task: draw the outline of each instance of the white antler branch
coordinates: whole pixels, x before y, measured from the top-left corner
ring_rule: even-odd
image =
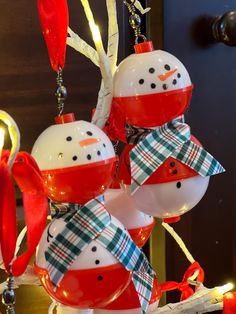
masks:
[[[85,56],[89,59],[97,66],[99,66],[98,56],[97,51],[86,42],[77,34],[70,28],[68,28],[68,33],[70,37],[67,37],[67,44],[71,47]]]
[[[92,122],[98,126],[98,127],[103,128],[108,118],[110,113],[111,105],[113,94],[113,86],[111,68],[109,59],[104,50],[101,38],[99,29],[95,23],[92,11],[89,4],[89,0],[81,0],[89,25],[93,38],[94,43],[98,54],[98,60],[101,73],[102,79],[101,87],[99,92],[98,99],[96,107],[96,111],[92,120]]]

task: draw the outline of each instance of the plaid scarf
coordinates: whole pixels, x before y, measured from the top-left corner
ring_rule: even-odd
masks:
[[[147,129],[138,129],[130,136],[130,130],[127,136],[130,144],[134,144],[137,138],[142,138],[134,148],[130,151],[131,169],[131,188],[132,194],[165,162],[167,158],[171,156],[185,164],[204,177],[220,173],[225,171],[221,164],[210,154],[205,150],[191,141],[190,137],[191,137],[190,127],[184,123],[184,117],[180,116],[173,120],[150,132],[147,132]]]
[[[153,281],[155,274],[145,256],[132,240],[127,232],[112,223],[110,215],[106,210],[103,203],[96,199],[94,199],[82,206],[75,204],[60,204],[50,203],[60,218],[64,212],[66,224],[62,232],[56,236],[50,244],[45,254],[47,265],[47,269],[54,287],[58,286],[64,275],[71,265],[80,254],[88,245],[94,239],[115,256],[118,260],[128,271],[133,271],[132,280],[139,298],[143,313],[146,313],[152,293]]]

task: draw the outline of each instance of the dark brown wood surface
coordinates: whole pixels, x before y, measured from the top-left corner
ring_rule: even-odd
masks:
[[[184,63],[190,74],[194,87],[190,108],[186,116],[194,135],[201,141],[205,148],[221,162],[226,169],[226,173],[214,176],[210,180],[209,188],[201,202],[189,213],[183,216],[182,221],[176,225],[176,229],[182,236],[196,260],[200,262],[206,273],[206,285],[210,287],[229,282],[235,282],[236,274],[236,217],[235,213],[236,203],[235,185],[236,177],[236,149],[235,143],[236,131],[235,127],[236,107],[236,94],[235,90],[236,74],[236,48],[229,47],[219,43],[203,46],[199,45],[204,35],[204,29],[197,33],[196,24],[200,17],[221,15],[228,11],[236,9],[235,1],[207,0],[194,1],[176,0],[164,0],[164,48],[178,57]],[[167,236],[167,278],[173,280],[180,280],[184,271],[188,265],[178,246]]]
[[[31,151],[34,142],[42,131],[54,122],[54,118],[58,113],[56,100],[54,93],[56,86],[56,74],[51,68],[37,13],[37,1],[12,1],[0,0],[0,105],[0,109],[8,112],[14,118],[20,129],[21,135],[21,150]],[[66,62],[64,73],[64,83],[68,91],[68,98],[65,105],[65,112],[75,112],[77,119],[90,120],[92,108],[96,105],[97,94],[100,86],[100,70],[87,59],[71,48],[67,46]],[[22,287],[17,290],[16,314],[27,314],[31,313],[38,314],[46,313],[51,300],[41,287]],[[69,1],[70,27],[93,46],[88,25],[81,6],[80,1]],[[90,2],[103,37],[104,43],[106,45],[107,27],[107,18],[105,1],[90,0]],[[129,48],[129,44],[125,45],[125,36],[124,31],[126,23],[123,10],[126,12],[121,0],[117,5],[120,30],[120,43],[119,58],[122,59]],[[6,308],[1,304],[0,309],[4,314]],[[8,138],[6,145],[10,145]]]
[[[37,13],[37,1],[31,1],[23,0],[19,2],[12,2],[0,0],[0,19],[1,23],[0,34],[0,108],[11,114],[16,121],[21,131],[22,140],[21,145],[22,150],[31,151],[32,146],[38,135],[47,127],[54,122],[53,119],[58,113],[56,99],[54,95],[56,87],[56,74],[51,68]],[[91,109],[95,106],[100,83],[100,70],[87,59],[71,48],[67,46],[66,62],[64,73],[64,84],[67,88],[68,92],[68,98],[65,105],[65,112],[75,112],[78,119],[83,119],[88,120],[91,116]],[[80,1],[68,1],[70,18],[70,27],[84,39],[93,45],[88,25],[81,6]],[[107,25],[107,19],[105,1],[94,1],[90,1],[97,23],[100,27],[104,41],[106,45]],[[120,58],[122,58],[125,52],[123,28],[123,6],[121,1],[118,5],[118,10],[119,22],[121,27],[120,42]]]

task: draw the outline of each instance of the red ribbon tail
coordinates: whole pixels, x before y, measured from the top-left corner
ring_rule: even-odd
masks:
[[[0,231],[0,239],[2,255],[3,260],[5,268],[10,273],[10,265],[14,256],[16,244],[17,234],[16,206],[15,201],[15,192],[14,187],[11,176],[9,172],[7,167],[7,163],[0,162],[0,222],[1,226]]]
[[[16,161],[13,166],[13,173],[17,183],[23,193],[23,203],[25,215],[26,224],[27,228],[27,250],[23,254],[16,258],[12,266],[12,271],[14,276],[18,276],[22,274],[25,270],[31,258],[35,251],[40,239],[44,229],[46,225],[47,216],[48,212],[48,203],[46,195],[44,192],[44,187],[42,178],[38,167],[32,157],[27,153],[19,153],[18,157]]]

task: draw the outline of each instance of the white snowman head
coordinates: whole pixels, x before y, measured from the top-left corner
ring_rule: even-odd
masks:
[[[203,177],[189,167],[173,157],[169,157],[138,189],[132,196],[137,209],[147,214],[163,219],[179,217],[190,210],[199,203],[206,191],[208,186],[210,177]],[[127,145],[121,155],[118,170],[118,178],[119,178],[123,188],[128,195],[131,196],[130,183],[131,185],[130,164],[130,160],[129,156],[130,150],[134,147],[131,145]],[[196,138],[192,136],[192,140],[200,145]]]
[[[103,246],[95,239],[90,242],[82,251],[74,261],[69,269],[65,273],[57,289],[54,289],[47,268],[47,263],[45,257],[45,252],[56,236],[64,230],[66,222],[63,218],[53,220],[45,230],[41,238],[36,255],[35,271],[38,275],[43,286],[52,298],[65,305],[77,308],[85,309],[105,306],[115,298],[121,294],[130,282],[132,273],[126,270],[124,266]],[[113,216],[110,221],[125,232],[124,228]]]
[[[142,210],[146,213],[162,219],[175,218],[180,216],[184,214],[190,210],[197,205],[204,195],[207,189],[209,182],[209,177],[202,177],[199,175],[189,178],[180,180],[163,183],[155,184],[146,184],[140,187],[133,196],[134,201],[138,209]]]
[[[70,270],[92,269],[111,265],[119,263],[118,261],[111,253],[95,240],[92,240],[85,250],[83,250],[76,260],[72,263]],[[64,219],[60,218],[61,219],[56,219],[52,220],[45,230],[42,236],[37,250],[36,257],[36,264],[40,267],[46,269],[46,265],[47,265],[45,257],[45,252],[50,244],[56,237],[58,234],[62,232],[65,227],[66,223]],[[115,217],[111,216],[113,223],[124,231],[124,227]]]
[[[169,121],[181,114],[184,113],[188,106],[192,89],[192,84],[188,73],[185,67],[176,57],[169,53],[161,50],[148,51],[140,49],[137,53],[131,55],[120,63],[114,77],[114,104],[116,104],[124,115],[128,123],[142,127],[152,127],[160,125]],[[138,47],[143,44],[139,44]]]
[[[182,63],[173,55],[165,51],[160,50],[156,50],[148,53],[137,54],[133,54],[120,63],[114,78],[114,97],[120,97],[135,96],[160,93],[181,89],[192,85],[188,72]]]
[[[86,121],[74,121],[74,117],[63,123],[66,116],[57,117],[58,124],[53,125],[46,129],[38,138],[33,146],[32,153],[38,164],[44,178],[45,184],[49,197],[55,201],[62,202],[66,202],[83,203],[91,199],[104,192],[105,188],[109,185],[112,179],[115,168],[116,156],[112,144],[103,131],[96,126]]]

